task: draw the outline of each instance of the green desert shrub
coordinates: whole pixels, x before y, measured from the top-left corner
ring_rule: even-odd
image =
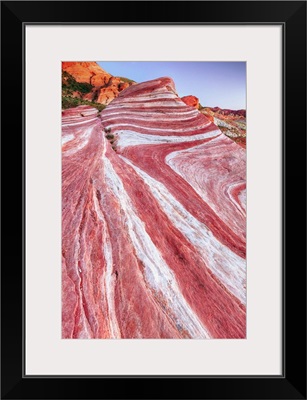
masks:
[[[124,77],[119,77],[121,81],[131,84],[129,83],[135,83],[135,81]]]
[[[89,101],[80,98],[76,98],[69,96],[62,96],[62,109],[74,108],[80,105],[88,105],[93,107],[100,111],[102,111],[106,106],[106,105]]]
[[[73,92],[77,91],[83,94],[89,93],[92,89],[94,87],[90,84],[85,82],[83,83],[77,82],[74,77],[64,70],[62,73],[62,91],[66,94],[70,94]]]

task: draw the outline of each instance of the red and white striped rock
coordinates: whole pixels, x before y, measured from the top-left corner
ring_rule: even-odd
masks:
[[[223,135],[212,122],[194,108],[186,105],[177,95],[171,78],[162,78],[132,86],[123,92],[99,115],[97,111],[84,106],[64,111],[62,119],[62,206],[62,338],[244,338],[246,334],[246,304],[245,221],[245,150]]]

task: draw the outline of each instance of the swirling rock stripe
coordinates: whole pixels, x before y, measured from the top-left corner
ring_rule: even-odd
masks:
[[[64,111],[62,117],[62,338],[246,338],[246,327],[245,203],[246,199],[245,170],[245,150],[223,135],[213,123],[194,108],[185,104],[177,95],[173,81],[169,78],[161,78],[132,86],[124,91],[100,114],[94,109],[84,106]]]

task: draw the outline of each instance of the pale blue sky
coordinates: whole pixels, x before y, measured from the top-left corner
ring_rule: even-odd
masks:
[[[120,76],[135,80],[137,83],[165,76],[169,76],[174,80],[177,91],[180,97],[188,95],[194,95],[200,99],[200,103],[204,106],[234,109],[246,109],[246,62],[97,62],[103,69],[115,76]]]

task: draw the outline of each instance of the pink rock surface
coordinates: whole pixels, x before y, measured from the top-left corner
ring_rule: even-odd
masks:
[[[245,195],[245,150],[223,135],[213,123],[194,108],[187,105],[177,96],[173,81],[168,77],[131,86],[123,92],[102,112],[83,106],[63,111],[62,121],[62,338],[245,338],[246,332]]]

